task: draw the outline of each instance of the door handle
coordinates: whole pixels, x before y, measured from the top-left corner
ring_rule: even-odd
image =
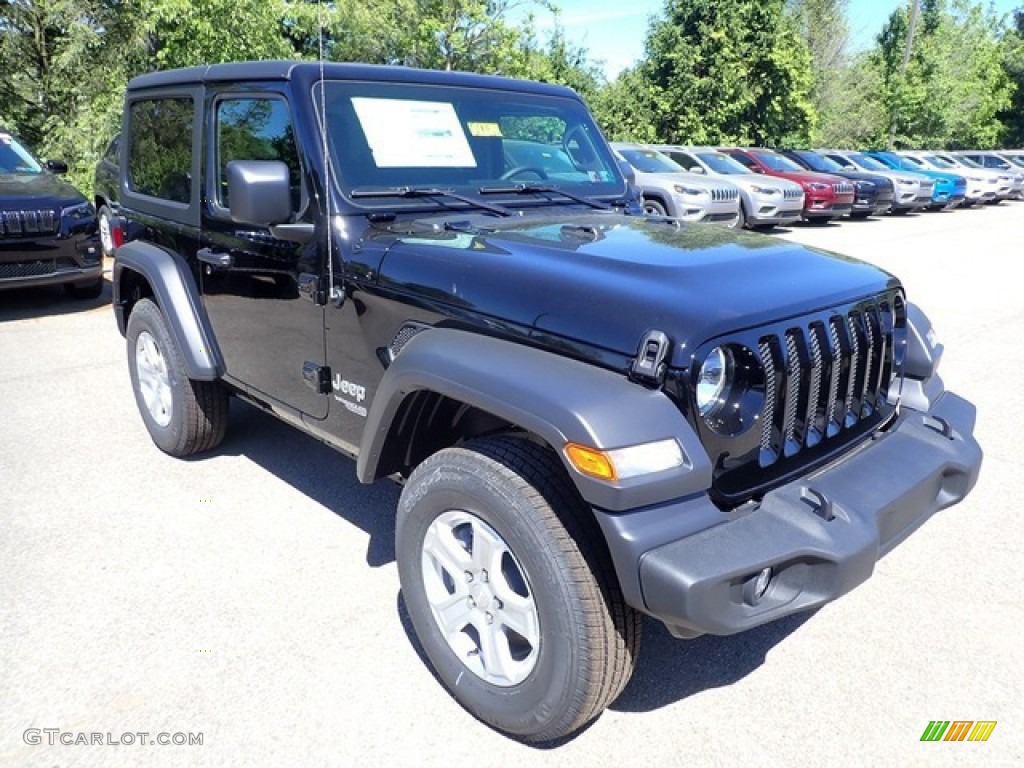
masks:
[[[218,268],[230,268],[233,263],[233,259],[230,253],[224,252],[215,252],[207,248],[197,250],[197,259],[202,262]]]

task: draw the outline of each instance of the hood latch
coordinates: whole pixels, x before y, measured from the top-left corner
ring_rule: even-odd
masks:
[[[665,361],[669,351],[671,342],[666,334],[657,330],[651,330],[646,333],[641,343],[637,354],[631,364],[629,378],[634,381],[650,387],[660,387],[664,382],[667,365]]]

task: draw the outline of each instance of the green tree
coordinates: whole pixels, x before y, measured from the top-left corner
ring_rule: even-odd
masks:
[[[1008,80],[1013,86],[1013,91],[1008,105],[998,113],[997,118],[1003,126],[1002,145],[1009,147],[1024,147],[1024,9],[1019,9],[1013,14],[1011,26],[1007,29],[1001,42],[1002,48],[1003,68]]]
[[[656,137],[671,142],[782,144],[804,144],[809,141],[815,117],[811,97],[812,79],[810,55],[792,16],[785,12],[785,0],[666,0],[664,18],[653,23],[646,42],[647,58],[639,68],[651,91],[642,97],[652,101],[652,126]]]
[[[909,18],[908,10],[904,8],[893,12],[879,36],[872,62],[881,73],[882,101],[887,127],[892,133],[896,147],[991,147],[998,143],[1003,127],[998,117],[1010,104],[1013,86],[1003,65],[1004,57],[1000,41],[1002,27],[999,19],[968,0],[923,0],[919,20],[906,70],[902,68]]]

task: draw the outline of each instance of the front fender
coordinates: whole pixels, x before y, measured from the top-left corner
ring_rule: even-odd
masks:
[[[591,505],[613,511],[632,509],[706,491],[711,482],[712,466],[699,440],[673,402],[660,390],[650,390],[628,380],[624,375],[546,351],[469,332],[446,329],[430,329],[412,338],[387,370],[369,411],[357,466],[360,481],[373,481],[393,420],[406,396],[425,389],[483,410],[539,436],[557,452],[583,498]],[[579,473],[565,457],[563,449],[568,441],[607,450],[660,440],[675,437],[686,457],[682,467],[610,483]]]
[[[126,311],[130,297],[121,295],[126,271],[134,272],[142,276],[151,288],[156,301],[163,311],[170,331],[180,349],[189,378],[197,380],[215,380],[224,374],[225,367],[207,315],[201,303],[197,286],[190,271],[182,260],[153,244],[133,240],[118,248],[113,269],[113,303],[119,330],[124,336],[127,323]]]

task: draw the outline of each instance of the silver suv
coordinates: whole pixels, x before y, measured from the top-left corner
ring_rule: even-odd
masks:
[[[708,178],[688,171],[660,152],[638,144],[612,143],[612,148],[619,159],[628,163],[635,173],[635,185],[643,197],[644,211],[650,214],[668,216],[687,221],[723,223],[731,227],[743,226],[740,215],[740,191],[736,185],[728,181]]]
[[[689,171],[714,177],[724,177],[739,188],[740,196],[739,225],[751,228],[769,228],[775,226],[787,226],[801,220],[804,203],[803,188],[797,183],[786,179],[755,174],[734,159],[712,147],[665,145],[649,145]]]

